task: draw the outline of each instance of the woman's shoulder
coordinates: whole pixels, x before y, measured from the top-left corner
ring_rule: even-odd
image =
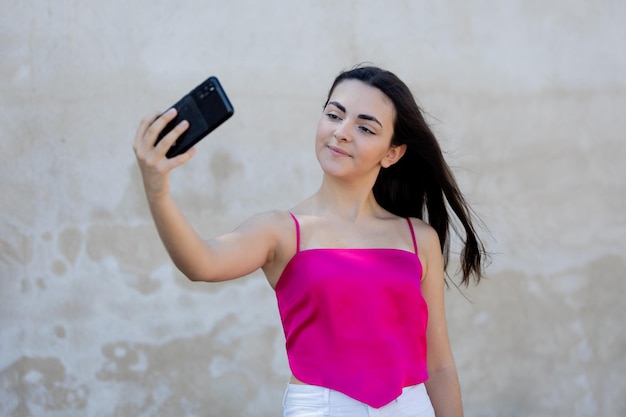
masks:
[[[297,250],[297,226],[296,221],[292,215],[292,210],[274,210],[256,214],[247,221],[259,230],[262,230],[258,236],[263,238],[266,242],[270,242],[272,249],[268,261],[263,267],[266,276],[272,288],[275,288],[281,274],[289,261],[295,254]]]
[[[438,234],[436,230],[429,224],[423,220],[418,218],[411,217],[409,220],[412,224],[418,246],[421,249],[434,250],[440,251],[440,243]]]
[[[294,221],[291,214],[291,210],[272,210],[258,213],[252,216],[245,221],[244,224],[253,227],[267,230],[268,232],[272,230],[278,232],[291,225],[293,225]]]
[[[284,247],[290,245],[292,240],[295,241],[295,221],[291,214],[291,210],[272,210],[258,213],[250,217],[241,225],[239,229],[244,232],[248,232],[253,235],[267,242],[271,242],[273,246],[273,251],[279,253],[284,250]]]
[[[249,218],[246,223],[262,228],[269,232],[275,233],[278,237],[282,236],[288,240],[290,239],[296,224],[304,217],[311,213],[312,209],[312,204],[313,195],[306,199],[287,209],[272,210],[258,213]]]

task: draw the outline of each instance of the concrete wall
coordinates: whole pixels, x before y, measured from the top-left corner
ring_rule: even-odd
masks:
[[[623,329],[626,257],[626,149],[626,2],[615,0],[581,1],[325,1],[38,1],[4,2],[0,16],[0,416],[278,416],[288,372],[273,292],[259,273],[235,282],[213,285],[188,283],[169,263],[149,216],[130,144],[140,117],[164,108],[210,74],[220,77],[236,108],[236,116],[199,145],[197,157],[173,175],[173,195],[202,235],[210,236],[229,230],[256,211],[287,208],[316,189],[321,175],[313,155],[314,130],[330,82],[339,71],[365,60],[393,70],[410,85],[428,114],[464,190],[491,232],[486,236],[494,255],[488,278],[477,288],[447,291],[450,332],[463,390],[466,416],[626,416],[626,333]]]

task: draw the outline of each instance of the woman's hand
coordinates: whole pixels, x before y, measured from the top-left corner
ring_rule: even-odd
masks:
[[[177,113],[176,109],[172,108],[161,115],[154,114],[143,119],[139,126],[134,140],[133,147],[142,175],[145,191],[149,201],[153,201],[169,193],[170,184],[169,179],[169,171],[187,162],[195,153],[195,149],[193,148],[182,154],[170,159],[166,158],[166,153],[178,138],[190,126],[187,121],[180,122],[173,130],[163,137],[155,147],[155,143],[158,136],[168,123],[175,118]]]

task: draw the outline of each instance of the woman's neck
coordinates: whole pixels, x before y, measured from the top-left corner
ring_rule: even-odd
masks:
[[[373,184],[367,183],[363,184],[339,180],[335,178],[324,176],[320,188],[311,198],[311,206],[312,214],[319,215],[328,215],[344,219],[350,221],[356,221],[362,218],[367,217],[380,215],[383,210],[376,201],[372,190]]]

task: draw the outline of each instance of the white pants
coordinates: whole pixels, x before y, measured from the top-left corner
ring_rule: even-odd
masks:
[[[435,417],[434,411],[424,385],[420,384],[404,388],[402,393],[399,397],[383,407],[376,409],[339,392],[322,387],[310,385],[288,384],[284,397],[283,404],[284,410],[283,417]]]

